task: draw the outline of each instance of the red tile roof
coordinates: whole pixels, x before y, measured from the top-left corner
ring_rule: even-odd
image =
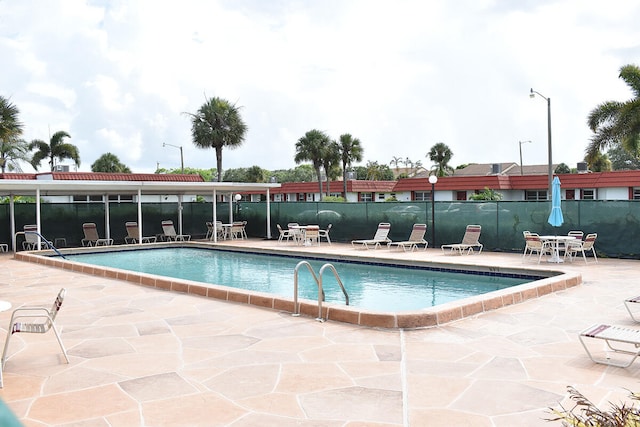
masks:
[[[137,181],[176,182],[204,182],[201,176],[196,174],[150,174],[134,173],[130,174],[126,173],[63,172],[47,172],[43,173],[32,174],[20,173],[10,173],[0,174],[0,179],[15,179],[24,180],[49,178],[58,181],[70,180],[91,181]]]

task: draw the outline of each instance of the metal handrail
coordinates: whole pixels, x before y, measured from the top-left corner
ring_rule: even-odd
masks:
[[[17,235],[22,235],[26,237],[26,234],[34,234],[40,237],[40,238],[49,248],[53,250],[56,254],[64,259],[66,259],[66,257],[54,246],[52,242],[48,240],[43,236],[39,233],[34,231],[20,231],[15,233],[15,237],[19,236]],[[39,244],[37,250],[40,250]]]
[[[325,295],[322,282],[322,274],[326,268],[330,268],[333,272],[335,277],[345,296],[346,301],[346,305],[349,305],[349,298],[345,288],[334,266],[328,263],[322,266],[319,271],[319,278],[315,273],[312,267],[308,261],[300,261],[296,266],[294,270],[294,309],[293,316],[299,316],[300,314],[298,300],[298,271],[303,266],[307,267],[318,287],[318,317],[315,319],[322,322],[325,320],[322,316],[322,303],[325,299]]]

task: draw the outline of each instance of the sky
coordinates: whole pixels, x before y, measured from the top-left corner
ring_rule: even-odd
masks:
[[[223,150],[223,169],[257,166],[270,170],[294,168],[295,143],[308,131],[317,128],[336,140],[346,132],[361,141],[365,160],[388,164],[395,158],[420,160],[427,169],[433,164],[426,155],[434,144],[443,142],[454,152],[450,164],[519,162],[519,148],[525,165],[548,164],[547,103],[550,99],[553,161],[575,167],[582,159],[592,133],[585,123],[589,112],[603,101],[631,99],[632,93],[618,76],[622,65],[640,63],[640,3],[636,0],[494,0],[178,0],[0,0],[0,94],[18,106],[26,140],[48,140],[51,134],[62,129],[72,135],[68,141],[79,148],[81,160],[79,171],[89,171],[93,162],[104,153],[113,153],[134,172],[153,172],[158,168],[180,168],[180,146],[186,168],[215,168],[215,152],[193,146],[189,118],[208,98],[220,97],[238,106],[248,129],[241,147]],[[531,88],[543,96],[529,97]]]

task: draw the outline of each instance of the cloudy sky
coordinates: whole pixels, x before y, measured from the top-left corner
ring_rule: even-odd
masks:
[[[344,132],[361,139],[366,160],[389,164],[394,156],[430,164],[426,155],[433,144],[444,141],[454,153],[451,165],[519,161],[519,141],[533,141],[522,145],[523,164],[547,164],[547,104],[543,98],[529,98],[530,87],[551,100],[554,163],[564,162],[573,168],[582,158],[591,133],[585,123],[589,111],[604,100],[627,100],[632,94],[618,76],[621,65],[640,62],[640,3],[636,0],[495,0],[171,0],[0,0],[0,95],[8,98],[19,107],[27,139],[48,139],[51,131],[66,130],[79,148],[82,162],[79,170],[87,171],[100,154],[112,152],[135,172],[153,172],[158,164],[165,168],[180,168],[180,150],[162,143],[183,146],[186,167],[206,168],[215,167],[214,151],[198,149],[192,143],[187,112],[194,112],[210,97],[221,97],[239,106],[249,129],[242,147],[223,151],[223,169],[257,165],[269,170],[294,167],[295,142],[309,130],[320,129],[336,140]]]

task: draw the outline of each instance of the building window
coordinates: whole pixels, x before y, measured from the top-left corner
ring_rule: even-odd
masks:
[[[274,202],[281,202],[282,200],[282,194],[274,194],[274,199],[273,197]]]
[[[337,193],[333,192],[329,194],[331,195],[329,196],[334,197],[342,197],[342,193]]]
[[[467,200],[467,195],[466,191],[457,191],[456,194],[456,200],[460,201],[464,201]]]
[[[431,200],[431,196],[430,192],[424,191],[415,191],[414,194],[414,200],[417,201],[429,201]]]
[[[583,189],[582,192],[582,199],[587,200],[594,200],[596,199],[595,194],[595,190],[593,189]]]
[[[373,201],[373,193],[360,193],[360,197],[361,201],[365,202],[369,202]]]
[[[299,193],[297,199],[297,201],[305,201],[305,194],[303,193]]]
[[[312,193],[307,193],[306,196],[306,201],[309,202],[313,202],[314,200],[314,194]]]
[[[525,191],[525,200],[528,201],[540,201],[547,200],[547,191],[545,190],[529,190]]]
[[[383,193],[379,194],[378,193],[377,199],[378,197],[378,200],[384,201],[385,199],[385,194]]]
[[[634,188],[633,191],[633,199],[636,200],[640,200],[640,188]]]

